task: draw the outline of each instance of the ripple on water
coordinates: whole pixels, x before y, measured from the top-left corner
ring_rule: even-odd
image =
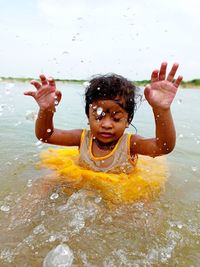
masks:
[[[178,135],[176,148],[168,158],[170,175],[165,191],[158,200],[148,203],[142,202],[124,206],[108,206],[98,194],[83,189],[72,194],[69,184],[70,197],[56,189],[51,191],[45,199],[41,198],[39,191],[36,199],[28,194],[26,198],[24,189],[29,192],[34,188],[34,176],[43,176],[43,172],[33,173],[34,163],[39,152],[45,145],[41,142],[35,144],[35,139],[33,131],[29,135],[24,135],[27,126],[34,125],[32,112],[28,114],[28,122],[26,118],[26,111],[35,109],[27,99],[21,104],[21,91],[8,86],[6,91],[3,84],[0,107],[1,120],[5,123],[2,133],[1,151],[7,151],[3,155],[4,163],[1,169],[5,178],[1,193],[3,197],[11,190],[11,181],[14,188],[15,195],[6,197],[0,200],[0,266],[23,266],[24,262],[29,266],[41,266],[46,256],[49,252],[60,244],[67,244],[74,256],[73,262],[74,266],[153,266],[157,267],[166,266],[200,266],[199,242],[200,230],[199,225],[200,217],[199,194],[199,149],[200,139],[198,94],[190,90],[182,91],[178,101],[174,103],[177,131]],[[83,124],[84,118],[79,115],[83,104],[77,105],[77,95],[82,95],[82,87],[74,85],[63,85],[64,89],[73,88],[73,90],[63,90],[63,96],[67,95],[66,100],[70,99],[68,109],[72,115],[77,114],[78,121],[70,117],[68,123]],[[150,131],[148,115],[141,122],[141,126]],[[66,116],[57,114],[60,125],[65,123]],[[20,144],[22,138],[27,153],[18,154],[24,149]],[[13,116],[15,113],[20,115],[13,120]],[[32,159],[31,164],[27,165],[28,159]],[[21,166],[16,158],[19,158],[23,165]],[[28,205],[21,205],[21,199]],[[195,109],[191,117],[191,107]],[[10,132],[15,132],[11,139]],[[18,173],[17,180],[13,174]],[[75,106],[78,111],[73,110]],[[19,137],[22,130],[23,135]],[[18,216],[16,211],[20,211]],[[23,122],[17,125],[13,124]]]

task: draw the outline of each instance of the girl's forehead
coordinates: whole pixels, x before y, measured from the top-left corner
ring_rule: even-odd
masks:
[[[108,110],[109,109],[111,111],[116,111],[114,110],[119,111],[124,111],[124,100],[121,98],[117,98],[113,100],[99,100],[95,101],[90,105],[92,108],[93,109],[98,109],[96,108],[100,107],[104,110]]]

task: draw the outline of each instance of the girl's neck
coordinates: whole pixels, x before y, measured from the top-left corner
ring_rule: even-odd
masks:
[[[93,138],[93,141],[100,150],[105,150],[109,151],[113,150],[115,146],[118,141],[118,140],[113,141],[108,143],[104,143],[99,140],[95,138],[94,140]]]

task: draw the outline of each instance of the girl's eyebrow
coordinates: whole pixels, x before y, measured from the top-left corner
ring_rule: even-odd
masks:
[[[120,113],[124,113],[120,110],[114,111],[112,113],[112,108],[110,111],[109,107],[105,112],[106,113],[110,113],[114,115]]]
[[[116,104],[118,104],[123,110],[124,108],[124,103],[121,102],[121,100],[116,99],[114,100]]]
[[[114,115],[121,113],[123,112],[121,111],[115,111],[111,113]]]

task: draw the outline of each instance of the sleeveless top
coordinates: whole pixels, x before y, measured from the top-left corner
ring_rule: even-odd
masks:
[[[92,136],[91,131],[87,130],[83,130],[81,137],[80,151],[79,160],[79,165],[82,167],[96,171],[112,173],[128,173],[132,172],[137,161],[137,154],[133,157],[131,157],[130,152],[130,142],[131,134],[125,134],[120,138],[112,151],[106,155],[101,157],[95,157],[92,153],[92,143],[93,139]]]

